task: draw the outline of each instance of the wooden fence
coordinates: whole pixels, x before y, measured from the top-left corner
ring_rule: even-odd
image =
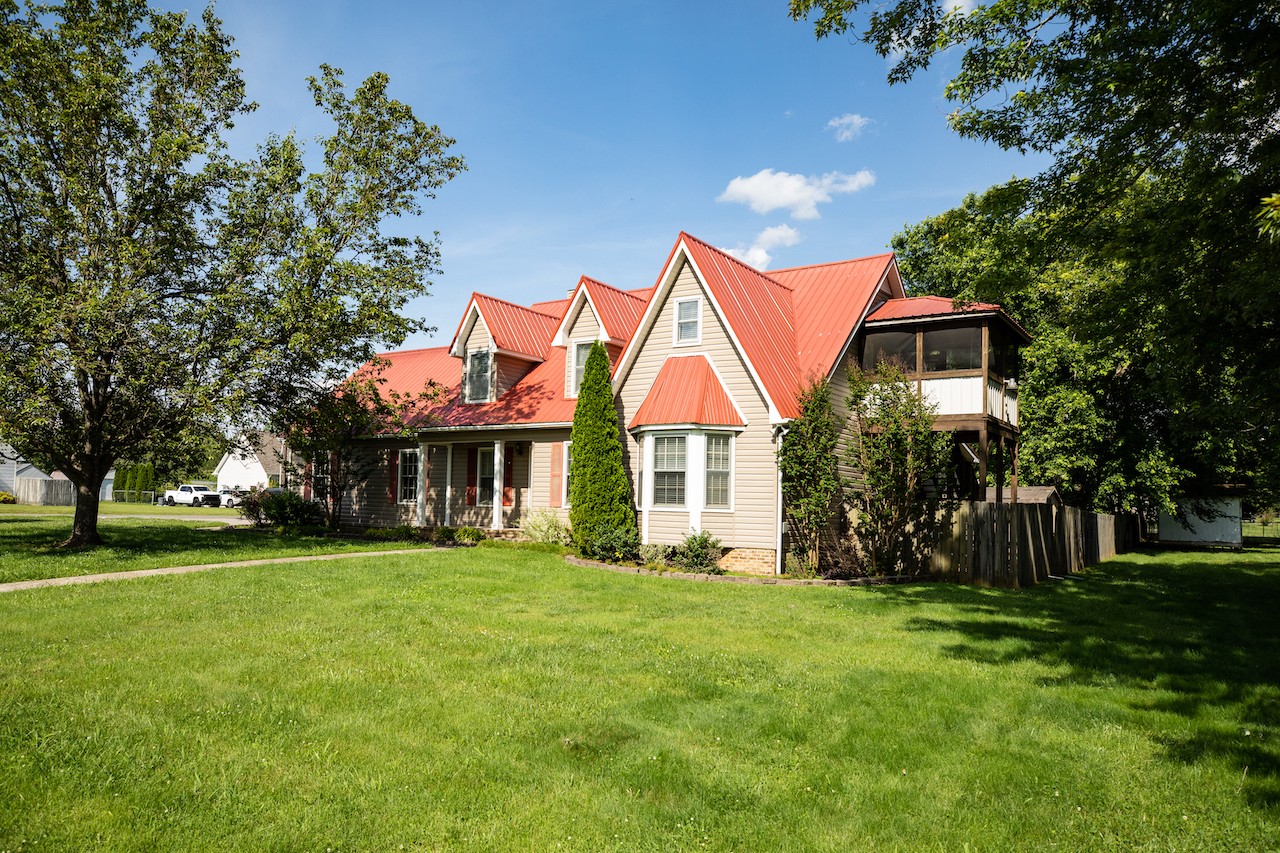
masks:
[[[18,477],[15,482],[15,501],[20,504],[54,506],[74,506],[76,502],[76,490],[74,484],[67,480],[56,480],[25,477]]]
[[[943,513],[930,560],[930,572],[940,579],[993,587],[1028,587],[1054,576],[1063,576],[1108,559],[1134,546],[1138,532],[1135,521],[1127,517],[1093,513],[1070,507],[1057,508],[1046,505],[969,502]]]

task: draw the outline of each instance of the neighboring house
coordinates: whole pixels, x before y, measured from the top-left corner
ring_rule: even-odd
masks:
[[[893,254],[764,273],[682,232],[653,288],[621,290],[584,276],[566,299],[524,306],[474,293],[449,346],[388,353],[387,387],[412,392],[431,379],[450,389],[447,400],[416,418],[417,441],[370,441],[385,461],[386,474],[347,499],[343,522],[361,524],[469,525],[496,530],[514,528],[529,511],[546,507],[567,518],[570,429],[585,357],[596,339],[604,343],[611,358],[623,443],[644,542],[677,543],[692,531],[708,530],[730,548],[726,564],[744,570],[780,571],[785,547],[782,502],[776,452],[789,420],[798,415],[797,396],[811,377],[829,378],[840,414],[847,391],[846,368],[852,364],[874,365],[878,356],[900,358],[911,380],[937,407],[939,429],[957,430],[957,457],[974,459],[972,475],[960,486],[968,496],[984,499],[988,459],[1003,449],[1016,475],[1018,349],[1030,338],[998,306],[982,304],[956,309],[948,298],[905,298]]]
[[[257,432],[244,437],[241,447],[235,448],[225,453],[214,470],[218,490],[226,488],[241,490],[287,485],[288,478],[285,467],[287,451],[282,438],[266,432]]]
[[[0,443],[0,491],[16,495],[17,487],[17,479],[24,478],[47,480],[52,478],[34,465],[21,457],[14,448],[7,444]]]

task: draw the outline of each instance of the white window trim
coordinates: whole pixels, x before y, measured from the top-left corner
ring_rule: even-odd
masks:
[[[700,296],[678,298],[674,300],[674,310],[672,334],[672,345],[681,347],[701,345],[702,338],[703,300]],[[695,339],[681,340],[679,336],[680,318],[680,305],[693,302],[697,304],[697,333]]]
[[[653,434],[649,483],[646,487],[648,491],[647,496],[650,509],[656,512],[690,512],[690,450],[689,431],[668,431]],[[667,473],[656,468],[656,440],[660,438],[672,438],[674,437],[684,438],[685,442],[685,466],[683,472],[685,476],[684,493],[684,502],[678,505],[674,504],[659,504],[656,500],[656,482],[658,473]]]
[[[708,438],[715,436],[722,436],[728,438],[729,444],[728,493],[728,506],[712,506],[706,505],[705,492],[705,484],[708,471],[706,464],[705,443],[704,445],[703,464],[704,502],[703,511],[708,513],[725,514],[734,512],[735,502],[736,458],[736,435],[731,432],[716,430],[708,430],[703,433]]]
[[[467,351],[464,367],[464,374],[463,391],[464,403],[470,404],[492,402],[494,398],[494,353],[491,349],[480,348]],[[470,392],[470,381],[471,371],[470,367],[472,356],[480,353],[486,353],[489,359],[488,382],[488,391],[485,399],[472,399]]]
[[[476,506],[485,507],[491,507],[495,504],[496,490],[497,492],[496,459],[494,447],[490,446],[478,448],[476,472]],[[491,459],[490,472],[490,478],[493,484],[488,502],[484,501],[482,484],[484,468],[483,460],[484,454],[489,454]]]
[[[422,467],[419,448],[400,449],[397,461],[397,503],[412,505],[418,502],[418,487],[422,474]],[[410,497],[406,497],[404,493],[404,462],[407,456],[416,460],[414,488]]]
[[[561,500],[561,508],[567,509],[571,507],[570,500],[570,473],[571,453],[570,449],[572,444],[571,440],[562,441],[562,453],[561,457],[562,465],[561,487],[562,491]]]
[[[570,372],[568,378],[570,387],[576,378],[577,358],[577,349],[580,344],[594,344],[597,338],[589,338],[587,339],[578,339],[570,341],[569,348],[569,352]],[[566,397],[571,398],[577,398],[579,393],[580,387],[570,389],[567,385],[566,390]],[[583,365],[585,377],[585,361]]]

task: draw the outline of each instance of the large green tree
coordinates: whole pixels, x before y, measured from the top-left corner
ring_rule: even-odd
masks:
[[[309,82],[315,104],[333,120],[333,132],[320,141],[319,168],[308,173],[302,145],[292,135],[272,136],[248,162],[230,158],[223,137],[238,116],[250,110],[230,39],[209,9],[197,20],[148,8],[144,0],[68,0],[60,5],[35,6],[0,0],[0,317],[0,434],[28,458],[63,471],[78,487],[76,516],[68,545],[97,544],[98,488],[115,459],[185,456],[201,441],[289,403],[301,380],[340,376],[422,325],[400,314],[407,300],[423,292],[438,264],[437,240],[389,236],[384,226],[390,218],[420,213],[420,202],[464,168],[446,136],[387,94],[387,76],[376,73],[350,94],[343,87],[340,71],[326,66]]]
[[[1111,458],[1079,481],[1095,503],[1113,508],[1167,498],[1201,484],[1249,482],[1257,491],[1273,491],[1277,482],[1275,440],[1280,424],[1280,346],[1275,305],[1280,304],[1280,244],[1266,237],[1280,172],[1280,5],[1262,0],[1189,0],[1156,4],[1126,0],[997,0],[966,10],[946,1],[904,0],[873,6],[865,0],[791,0],[793,17],[812,17],[819,37],[852,31],[893,61],[889,81],[902,82],[954,50],[947,62],[959,61],[944,94],[956,105],[949,122],[958,133],[1013,149],[1051,154],[1051,165],[1040,175],[1002,187],[909,232],[898,244],[914,252],[916,285],[1017,306],[1024,323],[1052,337],[1030,355],[1054,361],[1032,366],[1044,392],[1067,390],[1060,408],[1028,411],[1027,439],[1034,449],[1036,425],[1072,427],[1073,410],[1101,418],[1093,438]],[[1063,456],[1033,461],[1044,470],[1076,467]],[[1061,442],[1065,455],[1094,453],[1079,438]],[[990,267],[972,273],[990,251]],[[970,239],[992,227],[991,238]],[[950,275],[952,291],[937,286]]]
[[[570,522],[574,544],[584,552],[596,538],[607,533],[636,534],[637,529],[635,512],[629,480],[624,467],[618,415],[610,378],[609,358],[604,345],[598,341],[593,346],[586,362],[575,409],[571,433],[570,486]]]

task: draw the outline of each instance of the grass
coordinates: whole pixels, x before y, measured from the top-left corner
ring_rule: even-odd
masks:
[[[271,533],[222,526],[217,530],[203,529],[220,521],[194,522],[116,518],[103,518],[98,527],[108,545],[94,549],[64,550],[55,546],[70,535],[71,519],[54,519],[15,515],[0,515],[0,583],[48,578],[165,567],[332,553],[389,550],[411,547],[413,543],[356,541],[315,536],[278,536]]]
[[[1253,539],[1261,539],[1280,540],[1280,521],[1274,521],[1265,526],[1257,522],[1242,522],[1242,536]]]
[[[1280,809],[1280,571],[1275,550],[1125,556],[1074,579],[1020,592],[937,585],[851,589],[702,584],[573,568],[554,555],[512,548],[480,548],[336,562],[243,568],[106,585],[39,590],[0,596],[0,849],[556,850],[1144,849],[1275,850]]]

